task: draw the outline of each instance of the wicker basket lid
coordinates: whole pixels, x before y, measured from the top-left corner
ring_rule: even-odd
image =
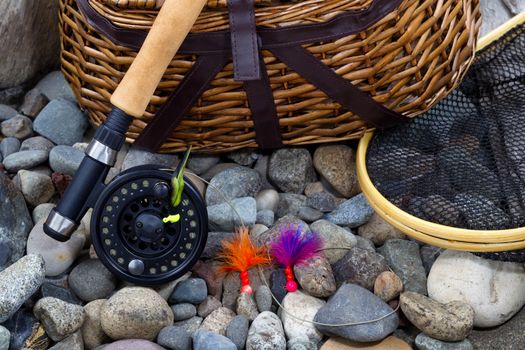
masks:
[[[96,0],[107,5],[118,8],[123,9],[142,9],[147,10],[158,9],[161,7],[165,0]],[[208,0],[207,7],[212,8],[227,7],[227,0]],[[271,2],[271,0],[254,0],[256,4],[266,4]]]

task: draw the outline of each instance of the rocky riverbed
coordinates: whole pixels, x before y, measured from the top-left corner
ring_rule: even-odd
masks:
[[[525,270],[522,264],[491,261],[463,252],[444,250],[414,241],[392,227],[377,215],[360,192],[355,173],[355,144],[322,145],[308,148],[288,148],[269,153],[245,150],[219,156],[191,155],[188,170],[210,182],[210,187],[196,177],[192,177],[205,199],[209,218],[209,239],[201,258],[192,270],[176,281],[152,288],[141,287],[120,281],[100,262],[91,246],[89,212],[68,242],[58,243],[43,233],[43,222],[76,171],[93,131],[60,72],[51,72],[27,92],[20,103],[0,105],[0,349],[70,350],[85,349],[173,349],[327,350],[376,349],[464,350],[471,349],[525,349],[525,336],[522,329],[525,299]],[[240,282],[238,274],[220,275],[214,257],[220,244],[242,222],[250,227],[252,239],[259,244],[267,244],[283,225],[294,224],[318,233],[330,249],[293,270],[301,289],[294,293],[286,293],[284,271],[277,267],[250,270],[254,295],[239,294]],[[136,165],[149,164],[177,165],[178,155],[152,154],[125,146],[109,176]],[[240,217],[233,213],[232,203]]]

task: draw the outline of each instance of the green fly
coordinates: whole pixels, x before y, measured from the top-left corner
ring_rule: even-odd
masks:
[[[171,181],[172,188],[171,203],[174,208],[178,207],[182,200],[182,195],[184,188],[184,172],[191,150],[191,145],[185,153],[182,160],[177,167],[172,176]],[[177,223],[180,219],[180,214],[175,214],[173,215],[169,215],[163,219],[163,223]]]

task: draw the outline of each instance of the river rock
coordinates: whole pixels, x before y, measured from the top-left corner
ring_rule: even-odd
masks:
[[[325,191],[316,192],[307,197],[306,205],[324,213],[333,211],[336,207],[336,201],[335,197],[331,194]]]
[[[365,321],[382,317],[390,315],[376,322],[350,326],[333,327],[318,325],[316,327],[319,331],[326,335],[333,336],[339,336],[351,340],[362,342],[369,342],[381,340],[391,333],[397,328],[399,321],[397,314],[393,313],[393,309],[372,293],[366,289],[354,284],[343,284],[338,290],[319,311],[314,318],[315,322],[330,324],[344,324],[344,323]]]
[[[175,168],[179,162],[179,158],[175,155],[171,154],[167,154],[153,153],[131,146],[123,161],[122,166],[122,172],[130,168],[143,165],[157,165],[164,166],[170,168]]]
[[[390,271],[385,271],[378,275],[374,283],[374,294],[381,298],[383,301],[387,302],[394,299],[398,297],[403,290],[403,284],[400,278],[394,273]]]
[[[103,305],[106,301],[105,299],[98,299],[90,302],[84,306],[85,315],[85,319],[81,329],[85,347],[88,349],[93,349],[100,345],[106,343],[111,339],[103,332],[101,325],[101,319],[100,312]]]
[[[359,186],[357,180],[355,156],[355,151],[346,145],[325,145],[317,148],[314,154],[313,161],[315,168],[321,175],[334,189],[345,197],[349,198],[355,195],[359,192]]]
[[[81,331],[77,331],[71,335],[67,337],[50,348],[48,349],[51,350],[84,350],[84,345]]]
[[[59,275],[68,269],[73,264],[84,244],[85,239],[85,235],[81,232],[82,228],[74,232],[69,240],[65,242],[58,242],[44,233],[43,226],[45,218],[34,226],[29,235],[27,242],[27,250],[28,254],[41,254],[45,262],[46,276],[55,276]]]
[[[473,327],[474,317],[474,309],[469,305],[460,301],[453,301],[446,304],[442,304],[420,294],[412,292],[403,292],[400,298],[400,306],[406,316],[412,323],[426,334],[434,338],[445,341],[460,341],[466,338],[470,333]]]
[[[282,301],[288,292],[286,288],[287,279],[283,269],[277,269],[272,272],[270,278],[271,292],[278,302],[282,302]]]
[[[37,291],[44,279],[44,262],[41,256],[35,255],[27,255],[8,267],[0,273],[0,289],[3,293],[0,293],[0,323],[2,323],[10,318],[19,309],[21,305]]]
[[[188,319],[197,315],[197,310],[195,306],[195,305],[188,303],[184,303],[180,304],[172,305],[171,308],[173,312],[174,317],[174,321],[182,321]]]
[[[310,232],[310,229],[307,223],[292,215],[286,215],[276,221],[272,227],[268,230],[256,233],[252,231],[251,235],[253,242],[257,245],[265,245],[267,246],[279,236],[281,231],[283,227],[299,227],[305,232]]]
[[[47,97],[38,89],[32,89],[28,91],[24,97],[24,101],[20,107],[20,112],[25,115],[32,118],[36,117],[38,113],[42,110],[49,101]]]
[[[457,342],[447,342],[441,341],[437,339],[432,338],[423,333],[421,333],[416,337],[415,342],[417,349],[422,350],[474,350],[472,343],[467,339]]]
[[[424,245],[420,247],[420,254],[423,265],[426,273],[428,277],[428,275],[435,261],[444,250],[446,249],[438,247],[429,245]]]
[[[258,310],[257,305],[252,294],[248,293],[240,293],[236,301],[236,311],[237,315],[242,315],[246,317],[251,321],[255,319],[259,313]]]
[[[226,330],[226,335],[236,346],[238,350],[243,350],[245,346],[248,334],[249,326],[249,320],[245,316],[239,315],[233,318],[229,324]]]
[[[43,79],[41,79],[34,88],[42,92],[49,100],[52,100],[60,98],[64,98],[74,102],[76,99],[74,94],[70,86],[65,79],[64,75],[60,70],[49,72]]]
[[[159,334],[157,338],[157,343],[162,346],[168,349],[177,350],[192,350],[192,339],[191,335],[188,331],[183,328],[175,326],[167,326],[162,329]]]
[[[366,223],[373,215],[374,211],[362,193],[340,204],[333,212],[326,215],[325,219],[337,225],[346,226],[353,228],[358,227]]]
[[[204,318],[222,306],[222,304],[218,299],[213,296],[207,296],[207,297],[199,306],[197,312],[199,316]]]
[[[286,340],[284,330],[281,322],[278,316],[268,311],[265,311],[260,314],[252,323],[249,329],[246,345],[246,350],[286,350]]]
[[[115,289],[117,284],[117,278],[103,265],[99,259],[88,259],[83,261],[72,270],[69,276],[69,284],[74,293],[81,299],[88,302],[98,299],[104,299],[110,296]]]
[[[13,117],[17,115],[18,114],[17,110],[10,106],[5,104],[1,104],[0,102],[0,121],[4,121]]]
[[[31,119],[25,116],[21,115],[16,116],[11,118],[7,120],[0,123],[0,129],[2,134],[7,137],[14,137],[21,140],[25,139],[31,136],[33,132],[32,127],[32,123]]]
[[[428,283],[429,296],[441,303],[447,303],[454,300],[459,300],[467,303],[475,310],[474,327],[492,327],[500,325],[509,319],[522,308],[525,303],[525,296],[522,292],[525,288],[525,269],[523,264],[486,260],[469,253],[447,250],[437,258],[429,274]]]
[[[8,156],[3,160],[3,164],[5,169],[13,173],[23,169],[30,169],[35,167],[47,161],[48,157],[48,152],[44,151],[18,151],[20,152],[13,153]]]
[[[199,304],[205,300],[207,296],[207,288],[206,283],[203,279],[199,278],[190,278],[186,280],[178,283],[169,299],[169,303],[184,303]]]
[[[48,297],[39,300],[36,304],[33,311],[35,315],[42,323],[47,333],[52,340],[59,341],[76,332],[83,324],[85,316],[82,306],[71,304],[55,298]]]
[[[8,329],[0,325],[0,350],[9,350],[10,339],[11,335]]]
[[[398,230],[388,223],[383,219],[376,213],[374,213],[368,222],[362,226],[358,228],[358,234],[363,237],[370,239],[376,246],[380,246],[384,244],[387,240],[392,239],[405,239],[406,237],[403,233]]]
[[[162,328],[173,323],[173,314],[169,306],[163,298],[157,293],[151,289],[140,287],[125,287],[114,294],[101,308],[101,326],[105,333],[114,339],[136,338],[152,340],[156,337]]]
[[[286,148],[275,151],[270,158],[268,172],[269,178],[281,191],[289,193],[294,193],[298,194],[303,193],[307,183],[316,181],[316,177],[312,162],[312,158],[308,150],[301,148]]]
[[[5,137],[0,143],[0,155],[4,158],[8,157],[9,155],[17,152],[20,150],[21,146],[20,140],[14,137]]]
[[[306,222],[313,222],[322,219],[324,215],[324,213],[316,209],[309,207],[301,206],[303,207],[300,207],[298,212],[297,215],[300,219],[305,221]]]
[[[375,280],[382,272],[390,270],[386,261],[381,255],[358,248],[353,248],[346,252],[344,257],[332,265],[333,270],[336,282],[338,286],[344,283],[354,283],[372,291],[374,287]]]
[[[128,350],[133,349],[133,350],[137,349],[144,350],[166,350],[165,348],[150,341],[141,339],[124,339],[126,340],[121,340],[105,345],[100,348],[95,349],[98,350]]]
[[[412,350],[412,347],[408,344],[400,339],[393,336],[390,336],[379,342],[370,343],[366,344],[352,341],[341,338],[329,338],[319,350]]]
[[[190,158],[188,160],[187,167],[198,175],[202,174],[210,169],[220,161],[220,157],[213,155],[195,154],[191,154]]]
[[[50,151],[49,158],[50,165],[54,172],[62,173],[68,175],[73,176],[76,172],[82,161],[85,153],[70,146],[64,145],[56,146]]]
[[[202,324],[203,320],[203,318],[195,316],[189,319],[183,321],[179,321],[174,323],[173,326],[182,328],[183,329],[187,331],[190,335],[191,336],[199,329]]]
[[[324,243],[324,248],[323,253],[331,265],[335,263],[347,254],[348,250],[357,245],[357,239],[353,234],[338,226],[326,220],[318,220],[310,225],[311,230],[319,235],[322,239]]]
[[[277,210],[275,213],[277,218],[283,217],[287,215],[293,215],[298,216],[300,209],[305,206],[307,198],[306,196],[300,194],[290,193],[281,193],[279,197],[280,198]]]
[[[53,284],[54,283],[44,282],[40,289],[40,293],[42,298],[47,297],[51,297],[59,299],[68,303],[75,304],[81,304],[81,301],[72,293],[70,289]]]
[[[378,249],[379,253],[384,256],[389,265],[392,269],[402,280],[405,291],[411,291],[425,295],[427,294],[427,279],[419,251],[419,244],[413,241],[397,239],[392,239],[385,242],[383,246]]]
[[[42,203],[34,208],[32,214],[33,223],[34,222],[38,222],[42,220],[43,219],[47,219],[48,216],[52,209],[54,209],[56,205],[52,203]]]
[[[257,212],[256,221],[256,223],[261,224],[266,226],[270,226],[274,223],[275,219],[275,214],[273,211],[264,209]]]
[[[242,225],[251,226],[255,224],[257,216],[256,205],[255,199],[251,197],[234,198],[228,203],[223,203],[212,205],[207,207],[209,224],[210,231],[232,231],[234,228]]]
[[[193,267],[191,271],[197,277],[199,277],[205,280],[208,289],[208,293],[216,298],[220,300],[222,296],[222,286],[224,277],[217,272],[218,265],[216,261],[210,260],[205,261],[199,260]]]
[[[255,197],[261,189],[262,181],[259,173],[252,169],[244,167],[235,167],[233,168],[227,169],[219,173],[212,178],[206,192],[206,204],[209,206],[215,205],[230,201],[237,198],[246,197]]]
[[[311,322],[317,313],[326,303],[324,300],[318,299],[302,292],[299,290],[293,293],[288,293],[282,301],[281,318],[285,333],[288,339],[291,339],[300,337],[308,339],[314,343],[318,343],[322,339],[323,335],[319,332]],[[298,317],[309,322],[300,321],[293,317]]]
[[[31,171],[23,170],[18,171],[18,178],[19,176],[21,190],[27,203],[33,206],[45,203],[51,199],[55,192],[55,189],[50,177],[48,176]]]
[[[205,330],[200,329],[193,336],[193,345],[194,350],[209,350],[213,349],[218,350],[236,350],[237,348],[235,344],[231,340],[224,336]]]
[[[265,210],[270,210],[275,212],[279,203],[279,194],[276,190],[272,189],[266,189],[259,192],[256,197],[256,203],[258,211]]]
[[[324,256],[318,255],[307,260],[301,264],[296,264],[294,267],[294,272],[298,282],[304,291],[314,297],[325,298],[330,296],[336,292],[336,284],[330,263],[328,261]]]
[[[225,336],[226,329],[228,325],[231,321],[236,315],[233,311],[225,307],[221,307],[216,310],[212,312],[209,316],[205,318],[200,327],[200,329],[208,330]]]
[[[11,335],[10,344],[11,349],[20,349],[24,347],[25,340],[31,336],[35,327],[38,327],[38,321],[34,316],[32,310],[22,307],[9,319],[1,324],[10,331]]]

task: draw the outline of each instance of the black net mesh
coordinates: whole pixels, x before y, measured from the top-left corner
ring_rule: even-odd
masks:
[[[377,133],[370,145],[367,156],[367,167],[371,180],[379,191],[390,201],[400,208],[422,219],[449,226],[479,230],[495,230],[525,227],[525,24],[514,29],[479,53],[461,85],[455,91],[426,114],[404,125]],[[505,260],[516,260],[524,254],[506,253]],[[492,254],[492,258],[499,258],[502,254]]]

